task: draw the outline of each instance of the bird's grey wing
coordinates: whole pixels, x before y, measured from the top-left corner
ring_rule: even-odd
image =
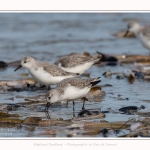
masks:
[[[59,68],[55,65],[51,64],[47,62],[37,62],[37,65],[41,67],[47,72],[54,76],[63,76],[67,75],[67,72],[66,72]]]
[[[80,65],[80,64],[84,64],[85,63],[93,60],[93,58],[82,55],[75,55],[73,56],[68,56],[61,58],[58,60],[56,62],[57,66],[60,62],[62,64],[60,65],[66,68],[74,67]]]
[[[79,55],[69,55],[58,59],[54,64],[58,65],[61,64],[61,66],[67,68],[68,67],[72,67],[78,65],[79,61],[80,63],[79,59],[81,56],[81,54],[77,54]],[[85,57],[84,55],[83,57]]]
[[[50,64],[43,67],[43,69],[47,72],[54,76],[66,76],[71,75],[75,75],[77,74],[70,73],[65,71],[61,69],[55,65]]]
[[[77,57],[72,57],[70,61],[71,62],[67,64],[70,65],[67,67],[72,67],[76,66],[90,62],[93,62],[93,64],[97,62],[101,59],[100,55],[94,56],[82,56],[84,55],[78,57],[76,56]]]
[[[41,67],[52,65],[50,63],[46,62],[37,62],[37,65]]]
[[[64,89],[68,87],[69,86],[73,86],[81,89],[88,86],[89,87],[91,83],[90,84],[90,80],[87,80],[76,77],[72,77],[74,78],[68,78],[63,80],[57,84],[57,88],[61,88],[62,89],[63,88]]]

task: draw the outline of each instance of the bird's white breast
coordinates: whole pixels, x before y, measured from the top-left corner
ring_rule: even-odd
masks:
[[[88,87],[86,87],[82,89],[80,89],[76,87],[72,86],[68,86],[65,90],[64,94],[61,96],[61,99],[64,100],[73,100],[86,96],[86,95],[90,90],[90,88]]]

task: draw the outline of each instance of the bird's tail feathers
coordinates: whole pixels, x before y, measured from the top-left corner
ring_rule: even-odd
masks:
[[[96,77],[98,78],[94,78],[90,79],[90,82],[92,85],[93,86],[99,83],[100,82],[101,82],[100,78],[102,77]]]

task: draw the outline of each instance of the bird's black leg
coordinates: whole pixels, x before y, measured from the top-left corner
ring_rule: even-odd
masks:
[[[74,107],[75,103],[73,100],[73,110],[74,112]]]
[[[48,92],[51,88],[50,85],[48,85]]]
[[[45,109],[45,111],[48,111],[49,105],[50,107],[50,102],[47,102]]]
[[[73,117],[75,117],[75,111],[74,110],[75,102],[73,100]]]
[[[85,97],[84,97],[82,109],[83,111],[85,109],[84,106],[86,100],[89,100]]]
[[[68,102],[67,100],[66,106],[68,109]]]

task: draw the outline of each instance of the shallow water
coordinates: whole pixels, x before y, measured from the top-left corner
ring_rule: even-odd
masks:
[[[81,53],[85,51],[94,54],[98,51],[109,54],[139,54],[148,55],[149,52],[134,38],[118,38],[112,35],[114,33],[127,28],[127,20],[136,20],[146,25],[150,25],[149,13],[0,13],[0,28],[1,32],[0,37],[0,59],[6,62],[10,62],[22,59],[25,56],[32,56],[40,61],[47,61],[51,63],[54,63],[56,59],[60,56],[69,54],[73,52]],[[100,102],[85,102],[85,108],[88,109],[97,108],[103,110],[110,108],[113,110],[117,110],[124,106],[139,106],[143,105],[150,109],[149,96],[150,87],[148,81],[144,81],[140,79],[136,79],[134,83],[128,82],[126,78],[122,80],[117,80],[115,74],[111,78],[107,78],[101,75],[106,71],[110,70],[113,72],[121,72],[130,66],[118,66],[104,66],[102,67],[94,66],[85,72],[89,72],[91,77],[101,77],[101,83],[98,85],[110,84],[113,86],[107,87],[103,87],[102,90],[106,92],[106,95],[102,98]],[[43,127],[37,126],[17,128],[16,126],[9,127],[11,134],[1,134],[6,132],[5,126],[1,125],[1,132],[0,136],[5,137],[51,137],[55,136],[60,137],[66,137],[69,131],[64,127]],[[0,91],[0,103],[16,103],[23,102],[24,98],[16,98],[16,95],[29,96],[35,96],[47,92],[40,90],[38,91],[6,92]],[[56,106],[55,108],[51,108],[50,111],[52,118],[59,118],[68,119],[72,118],[73,111],[72,108],[72,104],[70,101],[68,108],[61,106]],[[21,69],[14,73],[14,67],[9,67],[5,69],[0,69],[0,80],[15,80],[19,78],[21,73],[28,73],[26,69]],[[132,115],[114,114],[109,112],[104,119],[109,122],[118,121],[126,121],[133,116]],[[37,115],[46,118],[45,113],[33,111],[27,108],[23,110],[21,109],[13,113],[21,113],[23,118],[24,118],[30,115],[32,116]],[[39,133],[53,129],[58,130],[57,135],[40,135]],[[75,107],[75,113],[77,114],[81,110],[82,104],[81,102],[76,102]],[[102,137],[101,133],[96,135],[87,135],[93,137]],[[84,135],[74,134],[74,137],[81,137]],[[124,99],[122,100],[117,99],[119,94]],[[14,97],[14,100],[6,100],[12,97]],[[149,101],[142,101],[147,100]]]

